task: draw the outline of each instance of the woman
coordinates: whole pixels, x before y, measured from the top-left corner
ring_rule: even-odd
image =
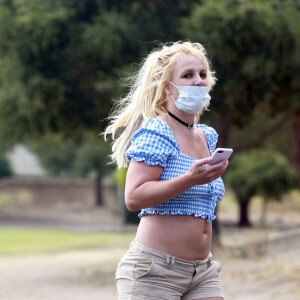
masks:
[[[223,299],[219,278],[220,264],[213,260],[210,252],[212,233],[211,221],[215,218],[214,214],[215,206],[224,196],[224,186],[220,177],[227,168],[228,160],[215,165],[209,165],[217,140],[217,133],[212,127],[194,123],[209,104],[210,97],[208,93],[216,82],[207,60],[205,50],[201,44],[186,42],[175,42],[152,52],[143,62],[139,72],[133,79],[131,89],[127,96],[121,100],[117,110],[105,132],[105,136],[111,133],[114,139],[117,131],[124,129],[114,143],[112,157],[119,167],[126,165],[126,158],[130,163],[126,179],[125,200],[127,208],[131,211],[141,210],[141,217],[136,236],[127,253],[121,260],[117,268],[116,277],[119,299],[215,299]]]

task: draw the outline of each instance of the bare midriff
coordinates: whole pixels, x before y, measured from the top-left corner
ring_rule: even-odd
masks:
[[[197,218],[193,216],[181,215],[147,215],[142,217],[137,231],[136,240],[146,246],[179,258],[187,260],[200,260],[204,259],[208,256],[211,246],[212,228],[211,224],[208,224],[206,219],[201,218]]]

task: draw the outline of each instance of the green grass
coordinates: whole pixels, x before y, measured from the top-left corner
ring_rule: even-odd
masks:
[[[134,238],[134,234],[104,233],[77,233],[65,231],[43,230],[17,229],[0,229],[0,255],[17,254],[26,254],[57,251],[72,250],[85,248],[102,247],[127,247],[132,239]]]

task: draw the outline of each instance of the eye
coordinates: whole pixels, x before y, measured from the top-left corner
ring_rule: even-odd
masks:
[[[193,75],[190,73],[188,73],[182,76],[184,78],[191,78]]]
[[[204,79],[207,77],[206,73],[202,72],[201,71],[200,76],[203,80]]]

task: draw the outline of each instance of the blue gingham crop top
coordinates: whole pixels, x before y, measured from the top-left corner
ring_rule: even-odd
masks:
[[[181,152],[173,134],[166,122],[158,118],[150,119],[143,123],[142,127],[133,134],[131,141],[131,145],[125,154],[128,161],[132,159],[135,161],[143,161],[148,165],[160,165],[164,168],[158,181],[162,181],[170,179],[186,173],[190,168],[196,159],[192,158]],[[153,207],[142,209],[139,217],[149,214],[174,215],[192,215],[196,217],[207,218],[208,224],[217,217],[214,214],[215,208],[218,202],[223,198],[225,191],[222,179],[220,178],[203,185],[196,185],[179,195],[163,203]],[[214,129],[203,124],[195,124],[199,128],[205,133],[210,154],[214,152],[218,137],[217,133]]]

